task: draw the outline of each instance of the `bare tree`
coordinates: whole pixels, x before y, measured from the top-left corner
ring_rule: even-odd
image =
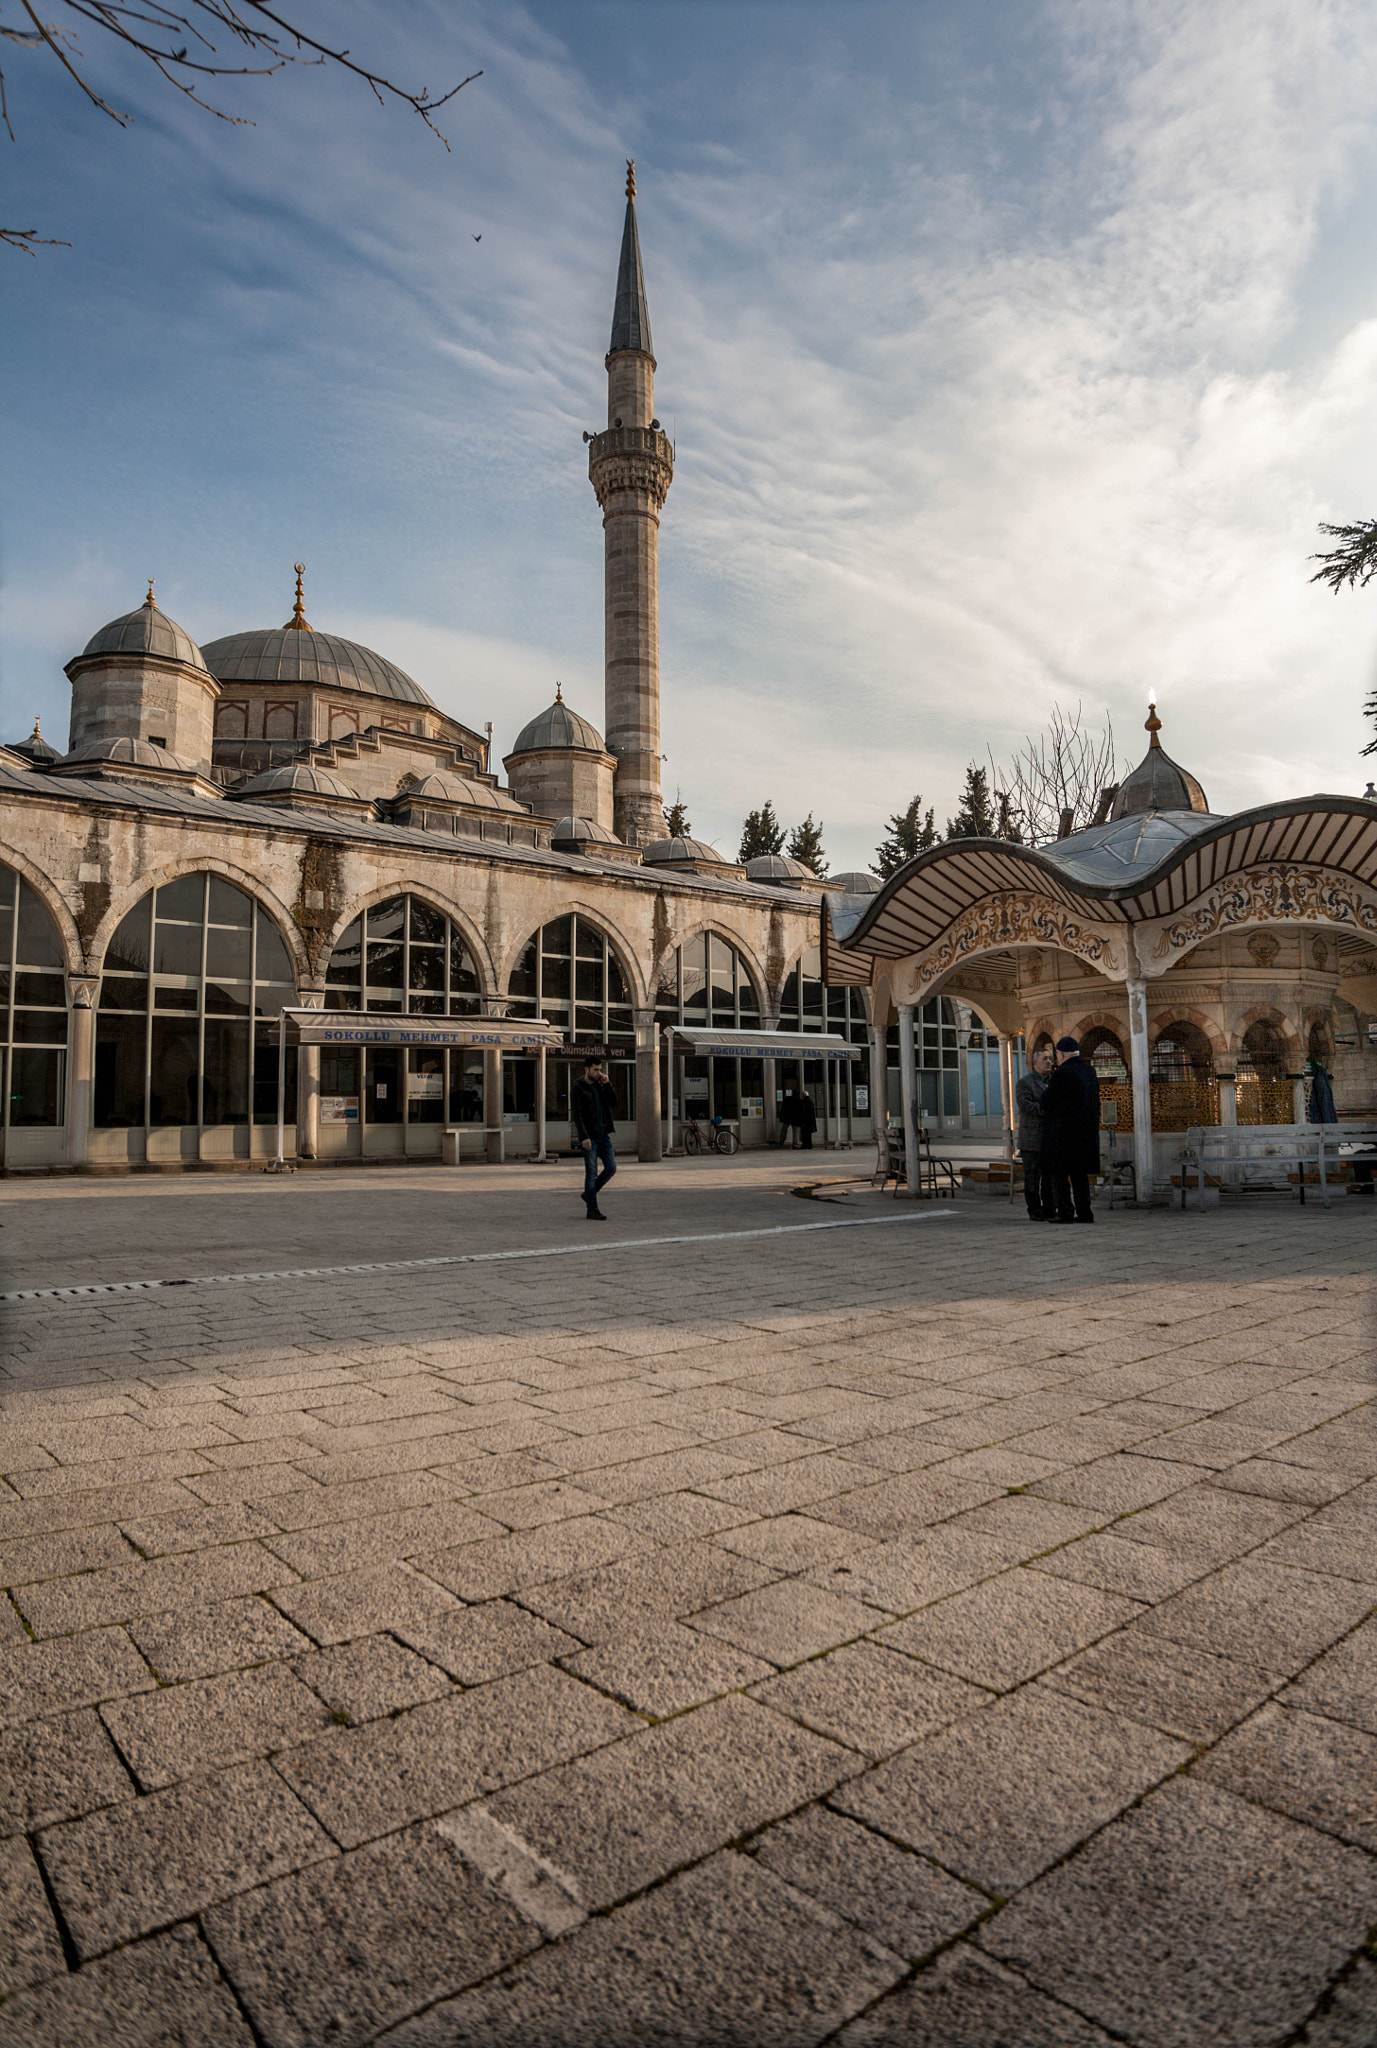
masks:
[[[86,75],[86,61],[77,40],[80,24],[100,30],[151,63],[163,79],[199,106],[232,125],[256,125],[223,110],[201,95],[207,79],[270,75],[289,64],[336,65],[365,82],[382,106],[393,100],[409,106],[448,149],[449,144],[432,117],[482,72],[472,74],[437,98],[402,87],[352,57],[351,52],[320,41],[284,17],[269,0],[183,0],[180,9],[163,0],[49,0],[49,7],[63,10],[55,19],[42,19],[32,0],[17,0],[31,27],[16,28],[0,20],[0,38],[31,52],[46,50],[61,64],[94,108],[124,127],[135,118],[111,106]],[[0,241],[31,254],[35,246],[71,246],[38,236],[36,229],[0,229]],[[0,116],[12,140],[5,74],[0,69]]]
[[[1116,748],[1108,715],[1102,731],[1087,730],[1080,702],[1071,713],[1054,704],[1046,730],[1027,739],[1008,765],[1001,767],[990,752],[991,790],[1013,835],[1034,846],[1103,821],[1117,787]]]

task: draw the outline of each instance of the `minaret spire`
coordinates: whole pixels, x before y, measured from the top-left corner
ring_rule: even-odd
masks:
[[[625,216],[610,344],[605,361],[608,375],[608,427],[589,442],[589,474],[605,519],[605,730],[607,747],[617,760],[614,782],[614,829],[629,845],[645,844],[664,837],[665,823],[660,784],[660,748],[657,544],[659,515],[673,477],[673,450],[654,415],[654,357],[636,217],[634,161],[627,159]]]

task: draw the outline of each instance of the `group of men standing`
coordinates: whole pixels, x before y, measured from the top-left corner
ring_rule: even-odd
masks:
[[[1034,1053],[1029,1071],[1019,1081],[1014,1094],[1018,1113],[1018,1147],[1023,1166],[1025,1199],[1030,1220],[1065,1224],[1095,1222],[1089,1187],[1100,1169],[1100,1117],[1099,1080],[1092,1063],[1082,1057],[1077,1040],[1064,1036],[1053,1048]]]

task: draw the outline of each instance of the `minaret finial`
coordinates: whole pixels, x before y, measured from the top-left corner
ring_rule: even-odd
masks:
[[[627,159],[626,198],[630,201],[634,201],[636,194],[635,171],[635,164],[633,159]]]
[[[1150,699],[1149,708],[1149,716],[1144,725],[1150,736],[1150,749],[1160,749],[1160,742],[1158,736],[1163,724],[1157,716],[1155,699]]]
[[[303,587],[304,565],[298,561],[294,566],[296,574],[296,588],[293,614],[282,630],[299,630],[309,632],[314,631],[304,616],[303,599]]]
[[[556,704],[562,704],[562,686],[561,682],[557,680],[556,687]]]
[[[149,577],[147,594],[142,608],[158,609],[154,595],[155,577]]]

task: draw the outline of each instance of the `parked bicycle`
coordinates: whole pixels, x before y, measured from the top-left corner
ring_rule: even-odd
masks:
[[[706,1150],[714,1150],[720,1154],[730,1156],[738,1149],[739,1141],[737,1133],[718,1116],[705,1123],[692,1115],[683,1120],[682,1139],[685,1154],[698,1156]]]

